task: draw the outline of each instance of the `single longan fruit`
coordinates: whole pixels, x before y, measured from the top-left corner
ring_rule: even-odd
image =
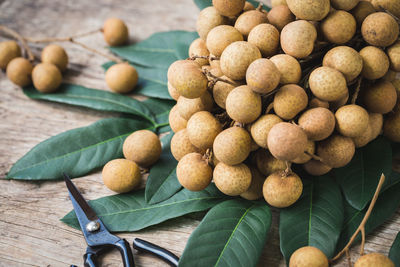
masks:
[[[328,15],[330,8],[330,1],[328,0],[322,0],[314,1],[310,2],[309,0],[286,0],[288,6],[293,14],[299,19],[307,20],[312,21],[319,21],[326,17]]]
[[[296,58],[304,58],[310,55],[314,48],[314,43],[317,37],[317,33],[316,29],[312,24],[307,21],[303,20],[298,20],[288,24],[282,29],[280,39],[282,48],[285,53],[290,55]]]
[[[281,74],[280,72],[273,62],[266,58],[262,58],[254,61],[250,64],[246,72],[246,81],[248,86],[255,92],[261,94],[266,94],[270,92],[275,89],[278,85],[280,81]]]
[[[103,181],[107,188],[115,192],[120,193],[125,193],[130,191],[136,188],[140,184],[141,180],[141,175],[140,170],[138,166],[135,162],[125,159],[116,159],[108,162],[103,168],[102,173],[102,177]]]
[[[385,81],[381,81],[371,85],[361,90],[361,99],[363,104],[367,110],[374,113],[378,113],[385,114],[391,111],[395,107],[397,100],[397,93],[395,88],[392,83]]]
[[[358,148],[362,147],[366,145],[371,141],[372,141],[372,129],[370,123],[368,123],[367,129],[360,135],[352,138],[356,148]]]
[[[212,6],[209,7],[205,8],[200,12],[200,13],[197,19],[196,28],[197,31],[200,37],[205,41],[210,30],[219,25],[229,24],[229,19],[226,17],[221,15],[217,10],[217,9]]]
[[[354,155],[355,151],[355,147],[354,143],[352,139],[338,134],[332,134],[329,138],[322,141],[318,143],[317,148],[317,154],[322,158],[323,162],[334,168],[338,168],[342,167],[346,165],[350,162]]]
[[[258,47],[263,57],[269,57],[274,55],[278,52],[280,38],[279,35],[279,31],[271,24],[264,23],[256,26],[251,30],[248,36],[248,42]]]
[[[228,165],[220,161],[214,169],[213,176],[214,182],[217,188],[223,193],[230,196],[237,196],[245,192],[249,189],[251,183],[252,177],[251,171],[246,165],[242,163],[234,166]]]
[[[371,140],[369,141],[376,139],[381,132],[382,131],[383,123],[383,115],[379,113],[369,113],[369,122],[371,129]]]
[[[224,16],[231,17],[238,15],[243,9],[245,5],[245,0],[213,0],[212,3],[215,8],[220,14]]]
[[[201,154],[197,153],[189,153],[182,158],[177,165],[176,172],[179,183],[185,188],[191,191],[200,191],[204,189],[211,183],[213,171]]]
[[[169,94],[173,99],[177,101],[180,95],[178,91],[169,83],[171,82],[168,82],[167,85]]]
[[[331,0],[330,2],[333,8],[343,10],[348,11],[354,8],[358,4],[360,0]]]
[[[366,17],[371,14],[376,12],[376,11],[373,5],[368,1],[359,1],[359,2],[357,5],[352,11],[353,16],[355,17],[356,21],[359,26],[362,25],[363,22]]]
[[[283,28],[285,26],[289,23],[295,20],[295,16],[294,15],[290,10],[287,5],[279,5],[274,7],[268,12],[267,16],[269,23],[276,27],[280,32]]]
[[[304,170],[311,175],[316,176],[320,176],[326,174],[333,169],[329,166],[319,161],[312,159],[310,161],[306,162],[303,166]]]
[[[196,113],[188,120],[187,127],[187,132],[191,143],[195,146],[200,149],[205,150],[212,147],[214,140],[218,134],[222,131],[222,127],[220,123],[210,112],[205,111],[201,111]]]
[[[329,101],[336,101],[344,97],[348,94],[348,90],[345,77],[340,72],[335,69],[328,67],[323,66],[316,69],[311,72],[309,79],[309,85],[312,92],[315,96],[322,100]]]
[[[39,91],[43,93],[50,93],[56,91],[57,89],[60,85],[62,81],[62,77],[61,73],[58,68],[54,65],[49,63],[40,63],[33,68],[32,73],[32,80],[35,88]]]
[[[389,58],[390,63],[390,67],[393,71],[398,72],[400,72],[400,41],[397,41],[391,46],[387,49],[387,54]]]
[[[243,13],[238,17],[235,23],[234,27],[243,35],[246,40],[251,30],[256,26],[263,23],[268,23],[268,20],[267,15],[265,12],[258,10],[251,10]]]
[[[250,123],[256,120],[260,116],[262,107],[261,99],[260,95],[256,94],[249,86],[244,85],[234,88],[229,94],[226,100],[226,110],[229,117],[238,122],[243,123]]]
[[[300,81],[302,72],[301,67],[298,61],[293,57],[289,55],[283,54],[279,54],[270,58],[270,59],[275,65],[277,67],[281,74],[280,83],[284,85],[287,84],[298,84]]]
[[[281,5],[287,5],[287,4],[286,0],[271,0],[271,6],[274,7]]]
[[[336,44],[343,44],[351,40],[354,35],[356,31],[356,22],[354,17],[349,13],[345,11],[341,10],[331,12],[322,22],[321,25],[321,29],[324,36],[329,42]]]
[[[307,135],[308,139],[318,141],[325,139],[330,136],[333,132],[335,128],[335,117],[333,113],[327,108],[317,107],[318,108],[313,108],[306,111],[299,117],[298,123],[299,125]]]
[[[308,103],[308,97],[306,93],[303,88],[297,85],[293,84],[288,84],[281,87],[275,94],[273,104],[275,113],[283,119],[288,120],[292,119],[300,112],[307,107]]]
[[[243,36],[237,29],[232,26],[228,25],[221,25],[211,29],[207,36],[206,43],[207,48],[213,56],[219,57],[228,45],[234,42],[239,41],[243,41]]]
[[[382,254],[378,253],[372,253],[361,256],[354,265],[354,267],[378,267],[376,266],[383,267],[395,267],[395,265],[389,258]]]
[[[262,191],[264,182],[266,177],[260,173],[257,169],[258,168],[250,167],[251,174],[252,176],[251,183],[248,189],[244,193],[240,194],[241,197],[248,200],[255,200],[259,199],[264,196]]]
[[[273,173],[278,171],[282,171],[286,169],[287,167],[285,161],[282,161],[277,159],[267,150],[263,149],[259,149],[255,154],[255,164],[256,164],[259,171],[263,174],[267,176],[268,176]]]
[[[385,118],[383,128],[383,133],[385,137],[394,142],[400,142],[400,113],[399,111],[392,114]]]
[[[224,80],[230,81],[229,82],[229,83],[222,81],[217,81],[213,87],[213,97],[216,104],[220,107],[224,109],[226,108],[226,100],[230,92],[236,87],[241,85],[241,84],[237,82],[232,80],[225,76],[220,77]]]
[[[140,166],[144,167],[148,167],[152,165],[157,162],[162,152],[161,143],[157,135],[149,130],[138,130],[129,135],[125,140],[122,147],[124,157],[135,162]]]
[[[277,115],[271,114],[267,114],[262,116],[253,123],[251,125],[250,132],[251,130],[251,135],[256,144],[263,148],[268,148],[268,142],[267,144],[268,135],[270,130],[274,125],[278,123],[283,122],[281,118],[280,119]]]
[[[119,93],[127,93],[133,90],[137,84],[138,80],[138,74],[136,69],[131,65],[127,63],[119,63],[110,67],[106,72],[105,76],[105,80],[109,88],[113,91]]]
[[[385,52],[379,48],[372,46],[367,46],[362,49],[359,53],[363,60],[363,65],[362,76],[369,80],[373,80],[378,79],[384,76],[387,72],[389,68],[389,59]]]
[[[263,195],[267,203],[272,206],[278,208],[283,208],[288,207],[295,203],[299,199],[301,195],[303,190],[303,186],[302,182],[300,178],[297,174],[293,173],[287,173],[284,171],[278,171],[268,176],[265,181],[263,187]]]
[[[255,9],[254,5],[247,1],[246,1],[244,6],[243,11],[244,12],[252,10],[256,10]]]
[[[18,57],[13,59],[8,63],[6,71],[8,79],[15,84],[19,86],[24,87],[30,85],[32,82],[32,73],[33,67],[31,63],[27,59],[20,57]]]
[[[312,108],[320,107],[329,109],[329,102],[325,101],[323,101],[315,97],[313,98],[309,101],[309,106],[310,110]]]
[[[234,126],[227,129],[218,134],[214,141],[213,146],[213,152],[219,161],[229,165],[235,165],[241,163],[249,156],[251,148],[251,138],[249,133],[243,128]]]
[[[303,164],[311,160],[313,158],[309,155],[312,154],[314,154],[315,150],[315,142],[308,139],[307,146],[304,153],[299,157],[293,160],[292,162],[298,164]]]
[[[105,21],[105,22],[103,26],[103,33],[105,41],[111,46],[120,46],[125,44],[128,42],[129,34],[128,29],[126,25],[121,19],[115,18],[110,18]]]
[[[363,134],[367,129],[369,122],[369,116],[367,111],[363,107],[353,104],[349,104],[351,105],[346,105],[341,107],[337,110],[335,114],[336,122],[336,128],[339,133],[345,136],[350,137],[357,137]]]
[[[328,267],[329,263],[327,258],[325,254],[319,249],[315,247],[310,246],[306,246],[298,249],[291,255],[289,262],[289,267]]]
[[[201,97],[192,99],[183,97],[184,96],[180,96],[177,102],[177,107],[180,115],[183,119],[188,120],[189,120],[191,116],[197,112],[202,111],[211,111],[213,106],[213,100],[209,92],[206,91]]]
[[[399,26],[395,19],[390,15],[384,12],[378,12],[368,15],[363,21],[361,29],[362,35],[365,41],[371,45],[376,46],[384,47],[392,45],[397,39],[399,35]]]
[[[15,58],[20,57],[21,57],[21,50],[17,42],[13,41],[2,41],[4,42],[0,42],[0,69],[6,69],[7,66],[10,61]]]
[[[186,128],[187,124],[187,120],[186,120],[180,116],[180,114],[177,105],[174,105],[171,109],[169,115],[169,123],[172,130],[175,133],[181,130]]]
[[[190,141],[186,129],[183,129],[174,134],[174,135],[171,140],[170,147],[171,152],[175,159],[178,161],[184,156],[190,153],[196,153],[194,152],[200,153],[200,150],[193,145]]]
[[[254,45],[244,41],[238,41],[233,43],[226,47],[221,56],[220,61],[221,69],[224,75],[234,80],[241,80],[245,78],[247,69],[250,64],[255,60],[261,58],[261,54],[258,48]]]
[[[359,53],[351,47],[347,46],[339,46],[332,49],[327,52],[323,59],[323,66],[331,67],[341,72],[344,76],[347,82],[351,82],[361,73],[363,66],[363,60]]]
[[[52,44],[47,46],[43,49],[43,50],[41,54],[41,61],[44,63],[49,63],[53,64],[57,67],[58,67],[61,72],[65,71],[67,67],[68,63],[68,56],[66,52],[63,47],[62,47],[58,45]]]
[[[268,147],[272,155],[276,158],[280,160],[287,161],[291,161],[299,157],[303,154],[307,147],[307,142],[308,142],[306,133],[298,126],[291,123],[286,122],[282,122],[273,126],[269,132],[268,137]]]
[[[189,57],[198,56],[209,56],[210,53],[207,48],[206,43],[203,39],[199,38],[198,38],[194,40],[189,47]],[[198,58],[194,60],[201,66],[208,65],[208,60],[206,57],[205,59],[201,58]]]

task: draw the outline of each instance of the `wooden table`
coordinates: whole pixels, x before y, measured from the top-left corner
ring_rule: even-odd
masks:
[[[80,231],[71,228],[58,221],[72,208],[63,182],[32,182],[12,181],[0,179],[0,266],[67,266],[71,264],[82,265],[82,258],[86,245]],[[29,37],[66,36],[99,28],[105,19],[112,16],[120,17],[128,24],[132,41],[143,40],[155,32],[179,29],[195,31],[195,22],[199,11],[191,0],[170,0],[166,1],[152,0],[116,0],[112,1],[102,0],[79,1],[63,0],[48,1],[44,0],[0,0],[0,24],[4,24]],[[36,144],[52,136],[67,130],[88,125],[100,119],[117,115],[54,103],[34,101],[27,98],[20,89],[7,80],[5,74],[0,72],[0,177],[4,178],[10,167]],[[169,221],[136,233],[128,233],[119,235],[131,241],[135,237],[140,237],[168,248],[176,254],[181,255],[189,235],[200,222],[194,219],[184,217]],[[101,65],[106,59],[69,44],[63,43],[69,55],[70,60],[69,69],[64,80],[92,88],[107,90]],[[366,252],[373,251],[387,253],[394,238],[400,227],[400,210],[394,217],[367,238]],[[275,211],[271,231],[259,265],[264,266],[285,266],[279,251],[279,237],[277,229],[278,217]],[[102,183],[100,172],[74,180],[86,199],[93,199],[112,194]],[[166,266],[162,262],[149,255],[134,255],[138,266]],[[107,52],[101,34],[83,38],[88,45]],[[103,258],[104,266],[122,266],[119,253],[115,252]],[[36,55],[40,54],[41,45],[34,45],[33,50]],[[342,263],[338,266],[348,266]]]

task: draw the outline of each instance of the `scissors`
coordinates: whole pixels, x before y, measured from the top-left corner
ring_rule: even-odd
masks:
[[[135,265],[132,251],[129,242],[114,235],[109,232],[103,223],[98,217],[94,211],[85,200],[73,183],[67,174],[64,174],[64,178],[75,213],[88,246],[85,254],[84,255],[84,267],[95,267],[99,266],[97,262],[97,257],[102,254],[113,248],[118,249],[121,254],[124,267],[134,267]],[[160,258],[172,266],[178,266],[179,258],[171,252],[163,248],[144,240],[137,238],[135,238],[133,242],[133,247],[137,250],[143,252],[148,252]]]

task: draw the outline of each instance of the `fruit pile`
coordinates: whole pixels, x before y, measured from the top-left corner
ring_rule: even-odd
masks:
[[[200,37],[190,44],[188,59],[174,62],[168,69],[168,91],[177,102],[169,114],[170,125],[175,134],[171,141],[171,152],[178,162],[177,177],[182,186],[193,191],[203,190],[213,181],[219,190],[227,195],[253,200],[263,197],[272,206],[280,208],[288,207],[297,201],[302,194],[303,186],[301,179],[292,169],[292,164],[301,165],[307,173],[317,176],[328,173],[331,169],[345,166],[352,160],[356,148],[364,146],[382,133],[393,142],[400,142],[400,109],[397,91],[400,87],[400,82],[394,78],[400,70],[400,55],[399,26],[396,16],[400,16],[400,7],[398,1],[320,0],[316,1],[288,0],[283,4],[275,6],[268,12],[243,0],[213,0],[213,5],[201,11],[197,20],[197,30]]]

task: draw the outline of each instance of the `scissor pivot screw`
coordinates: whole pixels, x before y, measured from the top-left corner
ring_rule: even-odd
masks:
[[[86,226],[86,230],[90,232],[94,232],[98,230],[99,230],[100,226],[99,222],[95,221],[90,221]]]

